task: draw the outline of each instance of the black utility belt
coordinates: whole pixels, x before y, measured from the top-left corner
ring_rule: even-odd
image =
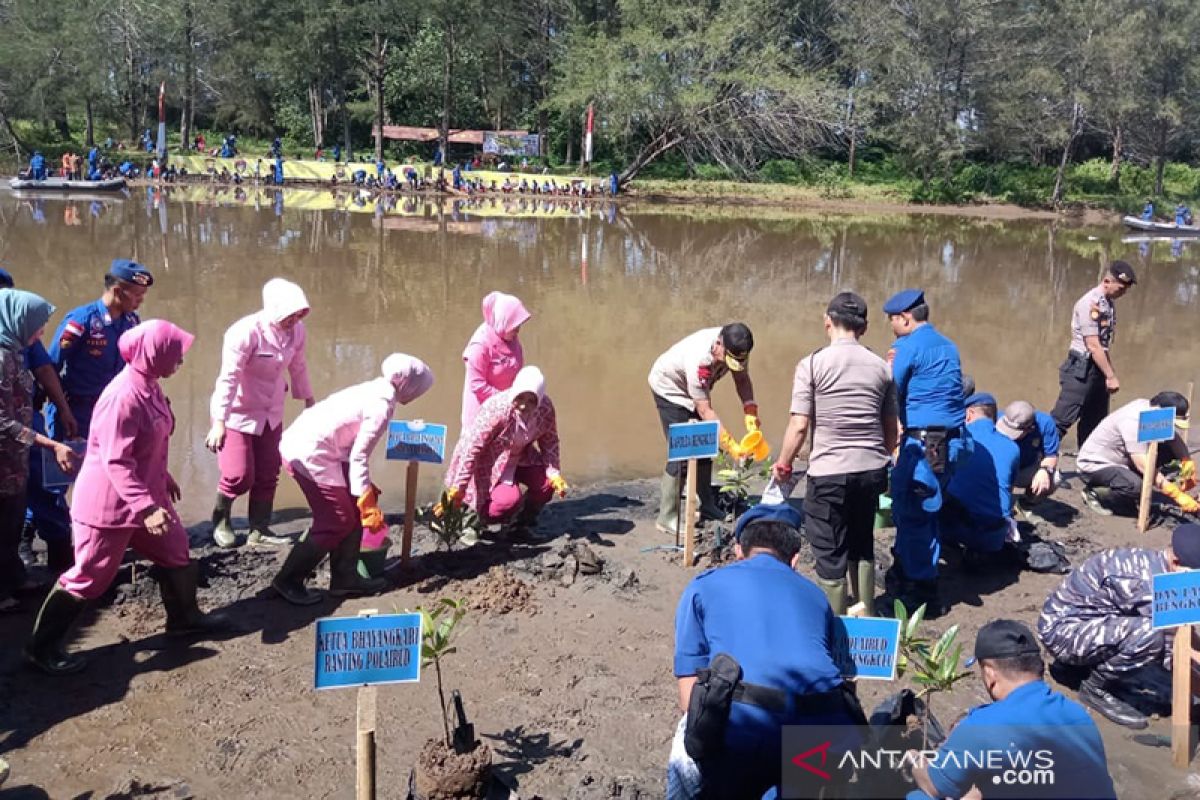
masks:
[[[846,709],[844,690],[840,687],[821,693],[814,693],[799,695],[790,693],[783,690],[746,682],[742,680],[734,687],[732,697],[734,701],[753,705],[782,715],[790,710],[797,715],[821,715],[837,713]]]
[[[927,426],[923,428],[910,428],[905,430],[906,435],[923,442],[929,439],[934,438],[942,440],[946,440],[959,438],[962,434],[962,427]]]

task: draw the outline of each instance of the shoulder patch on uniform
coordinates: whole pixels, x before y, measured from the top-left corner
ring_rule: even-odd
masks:
[[[709,366],[700,366],[698,369],[698,380],[701,387],[705,389],[710,389],[712,381],[712,368]]]

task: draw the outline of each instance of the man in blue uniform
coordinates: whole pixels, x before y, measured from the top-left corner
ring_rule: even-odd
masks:
[[[939,515],[940,529],[945,540],[963,545],[965,565],[969,568],[982,568],[1003,548],[1011,527],[1012,491],[1020,456],[1019,447],[1010,436],[996,428],[997,403],[993,395],[980,392],[965,399],[967,431],[974,446],[971,455],[955,472],[948,485],[945,501]]]
[[[127,259],[115,259],[104,280],[105,291],[100,299],[70,311],[57,329],[49,354],[56,367],[66,395],[68,404],[78,424],[79,435],[87,438],[93,406],[104,388],[125,367],[117,346],[120,335],[140,322],[136,312],[153,282],[152,274],[138,263]],[[57,415],[52,408],[47,423],[52,438],[62,440],[67,433]]]
[[[1016,441],[1020,454],[1017,476],[1013,487],[1025,489],[1024,497],[1018,501],[1018,506],[1032,506],[1055,491],[1059,482],[1058,463],[1061,442],[1055,420],[1050,414],[1040,411],[1026,401],[1014,401],[1006,407],[996,426],[998,430]]]
[[[978,664],[983,685],[993,702],[972,709],[952,730],[949,737],[930,760],[911,750],[905,760],[914,765],[913,777],[919,789],[907,794],[907,800],[927,800],[981,795],[989,800],[1008,798],[1071,798],[1075,800],[1115,800],[1115,790],[1108,770],[1103,741],[1094,722],[1082,706],[1053,690],[1043,681],[1045,668],[1037,641],[1029,628],[1018,621],[1000,619],[983,626],[977,635],[973,657],[966,665]]]
[[[40,151],[35,151],[30,162],[30,177],[34,180],[44,180],[47,176],[47,170],[45,158]]]
[[[820,740],[834,739],[834,751],[859,745],[863,713],[849,687],[844,684],[831,652],[835,617],[821,589],[795,571],[801,545],[801,515],[787,504],[755,506],[743,515],[735,528],[737,563],[701,573],[685,588],[677,609],[674,665],[681,707],[686,713],[673,745],[668,781],[668,797],[758,800],[781,781],[781,733],[783,726],[821,726]]]
[[[895,560],[889,576],[896,596],[911,612],[925,604],[927,617],[941,614],[937,585],[940,540],[937,515],[942,505],[942,494],[953,473],[954,467],[969,447],[964,431],[965,414],[961,364],[957,346],[928,323],[929,309],[922,291],[910,288],[890,298],[883,307],[897,340],[892,351],[892,374],[897,393],[900,418],[904,433],[891,477],[892,511],[896,529]]]

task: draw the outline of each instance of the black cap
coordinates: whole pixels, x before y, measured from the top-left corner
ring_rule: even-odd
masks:
[[[865,322],[867,318],[868,308],[866,301],[860,296],[852,292],[842,292],[835,296],[830,302],[827,308],[827,314],[838,314],[846,317],[859,318]]]
[[[721,339],[727,353],[740,361],[749,355],[754,345],[753,335],[748,327],[744,323],[737,322],[724,325],[720,332]]]
[[[1137,284],[1136,275],[1131,265],[1121,259],[1112,263],[1108,269],[1108,273],[1116,279],[1127,286]]]
[[[1032,631],[1024,624],[1014,620],[1000,619],[988,623],[979,630],[976,638],[973,658],[967,660],[965,665],[969,667],[980,660],[1011,658],[1026,655],[1040,655],[1040,648]]]
[[[1175,557],[1183,567],[1190,569],[1200,569],[1200,525],[1188,523],[1177,527],[1172,535],[1171,548]]]

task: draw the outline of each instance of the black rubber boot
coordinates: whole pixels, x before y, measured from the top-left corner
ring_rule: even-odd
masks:
[[[213,536],[215,543],[222,548],[232,548],[236,546],[236,534],[232,524],[232,509],[234,498],[229,497],[218,491],[212,514]]]
[[[699,503],[699,512],[701,521],[724,521],[727,515],[725,511],[716,504],[715,495],[712,484],[712,469],[713,463],[711,459],[702,459],[697,462],[697,492]]]
[[[1125,727],[1138,730],[1148,727],[1149,722],[1146,716],[1129,704],[1111,693],[1108,682],[1093,671],[1080,685],[1078,696],[1079,701],[1112,722]]]
[[[18,554],[21,561],[27,569],[36,566],[37,562],[37,556],[33,549],[33,544],[36,533],[36,528],[31,522],[25,521],[23,526],[19,541],[18,550]]]
[[[269,528],[273,512],[273,500],[255,500],[251,499],[249,503],[248,513],[249,529],[247,541],[253,544],[257,544],[277,546],[291,544],[292,538],[278,535]]]
[[[313,543],[306,532],[302,537],[291,549],[282,567],[272,582],[272,588],[290,603],[303,606],[319,603],[323,596],[320,592],[309,591],[304,584],[328,553]]]
[[[88,601],[78,598],[56,585],[47,596],[39,613],[32,633],[24,649],[25,659],[33,666],[50,675],[56,676],[77,673],[87,665],[83,656],[67,653],[64,648],[70,627],[86,607]]]
[[[381,578],[364,578],[359,574],[358,565],[361,546],[361,530],[355,530],[346,536],[330,554],[330,575],[329,594],[338,597],[353,597],[379,594],[388,588],[388,580]]]
[[[47,563],[49,572],[56,578],[74,565],[74,554],[73,545],[70,539],[52,541],[46,542],[47,552]]]
[[[158,582],[166,614],[166,631],[169,636],[184,636],[196,634],[225,632],[232,628],[232,621],[228,615],[219,612],[203,613],[199,608],[196,600],[199,565],[193,561],[185,567],[174,569],[156,568],[153,575]]]

